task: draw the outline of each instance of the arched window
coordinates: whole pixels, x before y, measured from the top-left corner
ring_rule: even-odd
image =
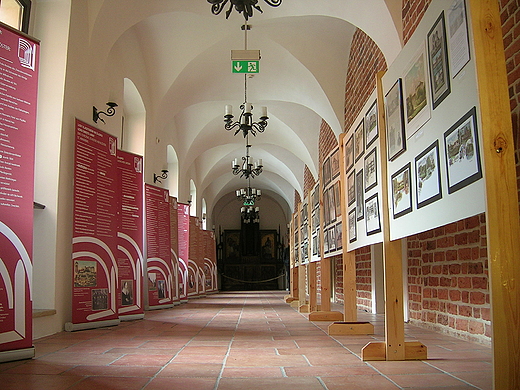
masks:
[[[168,145],[167,148],[168,177],[166,183],[168,189],[171,196],[178,198],[178,174],[179,170],[177,153],[176,152],[172,145]]]
[[[24,32],[24,33],[28,33],[29,23],[31,4],[31,0],[2,0],[0,3],[0,21],[14,28]]]
[[[207,208],[205,198],[202,198],[201,202],[201,206],[202,210],[201,209],[202,215],[202,227],[205,231],[207,227]]]
[[[146,114],[145,107],[140,94],[134,83],[130,79],[126,78],[124,80],[124,112],[123,123],[120,140],[120,149],[141,155],[144,155],[144,145],[146,121]]]
[[[194,182],[191,178],[190,181],[190,199],[191,203],[190,208],[190,215],[192,216],[196,216],[197,214],[197,192],[196,187]]]

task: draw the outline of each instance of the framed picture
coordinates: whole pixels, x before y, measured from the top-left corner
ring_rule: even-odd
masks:
[[[367,113],[365,115],[365,132],[366,150],[378,137],[378,127],[377,104],[377,100],[371,106]]]
[[[355,170],[351,170],[353,171],[347,176],[347,198],[348,206],[349,206],[355,202],[356,198],[355,193],[356,195],[355,182]]]
[[[393,218],[396,219],[412,211],[411,178],[411,163],[408,163],[403,167],[391,176],[392,194]]]
[[[428,50],[428,58],[430,70],[431,88],[433,107],[434,110],[450,93],[450,82],[449,67],[447,49],[447,43],[444,12],[444,10],[437,19],[427,36]]]
[[[334,186],[332,186],[325,192],[327,192],[329,217],[328,223],[333,223],[336,219],[336,210],[335,201]]]
[[[388,151],[388,158],[391,162],[406,150],[406,146],[404,122],[402,98],[402,80],[399,78],[385,96],[386,120],[387,143]]]
[[[381,228],[379,212],[378,195],[377,193],[370,197],[365,201],[366,215],[366,229],[367,235],[370,235],[381,232]]]
[[[329,242],[329,252],[335,251],[336,249],[335,229],[335,226],[333,226],[328,230]]]
[[[324,226],[326,226],[330,223],[329,218],[329,205],[328,194],[328,190],[325,190],[323,193],[323,211],[324,209],[323,218]]]
[[[431,117],[429,98],[427,67],[424,44],[422,44],[414,56],[405,73],[404,82],[404,86],[406,127],[406,138],[408,139],[422,127]]]
[[[442,198],[439,163],[439,151],[438,140],[436,140],[418,156],[415,159],[416,190],[417,208],[423,207],[433,202]]]
[[[334,185],[334,191],[335,209],[335,213],[337,219],[341,216],[341,192],[340,181],[337,181]]]
[[[349,242],[351,243],[356,241],[357,239],[357,229],[356,222],[357,224],[356,214],[356,210],[354,207],[348,214],[348,222]]]
[[[377,185],[377,161],[376,148],[373,148],[366,156],[364,160],[364,173],[365,171],[364,182],[365,192],[367,192],[373,188]]]
[[[448,193],[452,193],[482,178],[482,173],[480,157],[478,134],[476,116],[476,108],[474,107],[469,111],[447,131],[444,134],[444,138],[446,158],[448,186]]]
[[[338,176],[340,172],[339,153],[339,149],[336,149],[330,158],[331,173],[331,177],[334,178]]]
[[[449,39],[450,45],[449,49],[450,55],[449,55],[451,67],[451,71],[454,78],[470,60],[470,53],[468,31],[465,0],[455,0],[449,10],[447,18],[448,20]]]
[[[323,168],[323,180],[324,186],[328,185],[328,184],[331,180],[331,171],[330,158],[327,158],[324,163]]]
[[[312,254],[313,256],[317,256],[318,254],[318,236],[316,235],[315,234],[312,238]]]
[[[328,237],[329,239],[328,230],[324,230],[323,235],[324,249],[324,253],[328,253],[329,251],[329,242]]]
[[[354,133],[354,149],[355,161],[358,161],[359,159],[363,154],[365,149],[364,148],[364,121],[361,121],[357,127]]]
[[[336,250],[338,250],[342,249],[342,222],[340,222],[336,225],[335,230],[336,248]]]
[[[347,173],[354,165],[354,145],[353,136],[352,134],[345,145],[345,169]]]
[[[225,255],[227,259],[235,259],[240,257],[240,230],[224,230],[225,244],[224,246],[225,250]]]
[[[355,179],[356,189],[356,209],[357,219],[358,221],[363,219],[364,217],[364,186],[363,173],[363,169],[361,169],[356,175],[356,181]]]
[[[262,258],[267,259],[273,259],[276,257],[276,253],[275,253],[277,245],[276,238],[276,234],[277,234],[276,230],[267,230],[265,231],[261,231],[260,234],[261,250]],[[302,230],[307,230],[307,224],[305,224]]]

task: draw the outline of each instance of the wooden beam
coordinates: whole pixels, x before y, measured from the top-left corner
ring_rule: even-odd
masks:
[[[318,306],[317,303],[317,287],[316,262],[310,262],[307,266],[307,272],[309,287],[309,312],[315,312]],[[310,233],[308,237],[311,237]]]
[[[331,311],[331,265],[330,258],[322,258],[320,262],[321,268],[321,311]]]
[[[387,344],[384,342],[373,342],[364,346],[362,350],[362,360],[367,361],[374,361],[391,360],[387,358]],[[413,342],[404,342],[405,357],[403,360],[427,360],[427,347],[423,344],[414,340]]]
[[[306,267],[305,265],[300,263],[298,267],[298,301],[300,302],[300,306],[306,303]]]
[[[486,206],[487,242],[490,276],[492,323],[494,389],[520,389],[520,262],[518,258],[520,251],[520,228],[518,204],[518,191],[515,167],[515,144],[513,138],[507,76],[500,16],[497,0],[469,0],[469,20],[473,30],[475,57],[482,129],[482,146],[486,188]]]

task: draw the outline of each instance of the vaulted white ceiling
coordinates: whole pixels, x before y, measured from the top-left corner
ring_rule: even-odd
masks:
[[[144,104],[148,124],[154,124],[153,137],[168,138],[178,157],[180,186],[189,186],[189,180],[194,179],[200,198],[204,197],[210,210],[222,198],[246,184],[245,180],[231,175],[231,161],[245,155],[244,138],[224,129],[223,117],[225,105],[232,104],[237,119],[238,108],[244,99],[244,75],[231,73],[230,51],[244,48],[243,16],[234,11],[227,21],[224,12],[216,16],[211,13],[210,4],[205,0],[93,0],[89,2],[90,44],[100,58],[108,60],[117,54],[122,69],[130,69],[125,76],[134,82]],[[345,83],[352,37],[357,28],[361,28],[377,43],[390,64],[401,48],[399,28],[393,21],[400,20],[401,0],[284,0],[278,8],[273,8],[259,0],[263,13],[255,12],[249,23],[252,27],[248,34],[248,48],[261,50],[260,73],[246,79],[248,100],[255,106],[253,113],[257,119],[260,106],[268,106],[269,124],[265,132],[250,138],[253,159],[263,159],[265,173],[254,179],[254,186],[279,199],[284,199],[288,208],[292,208],[295,190],[303,192],[303,174],[305,165],[317,179],[318,167],[318,135],[321,122],[326,121],[336,135],[343,131],[345,96]],[[97,66],[101,70],[105,65],[102,60]]]

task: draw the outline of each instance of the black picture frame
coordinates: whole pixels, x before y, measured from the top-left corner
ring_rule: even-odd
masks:
[[[326,159],[323,165],[323,182],[326,187],[330,182],[331,180],[331,174],[330,157]]]
[[[331,175],[332,179],[336,178],[340,173],[340,168],[339,153],[339,149],[337,149],[330,155]]]
[[[366,141],[365,147],[368,151],[369,146],[373,144],[378,137],[379,133],[378,128],[378,120],[377,101],[374,101],[365,115],[365,143]]]
[[[354,137],[352,134],[349,139],[347,141],[345,145],[344,151],[345,153],[345,171],[348,172],[354,165]]]
[[[392,195],[392,202],[393,218],[396,219],[405,215],[412,211],[411,167],[411,163],[409,161],[407,164],[393,174],[391,175]]]
[[[367,236],[375,234],[381,232],[381,223],[379,209],[378,193],[374,194],[365,201],[366,217],[365,215],[366,232]]]
[[[356,212],[356,208],[353,208],[348,214],[348,231],[349,243],[354,243],[357,239],[357,223]]]
[[[440,170],[439,143],[437,139],[415,158],[416,196],[417,207],[418,209],[430,204],[442,198],[442,191]]]
[[[359,221],[363,219],[364,217],[364,182],[363,169],[361,169],[356,175],[356,208],[357,220]]]
[[[432,100],[432,105],[434,110],[451,92],[448,52],[446,30],[444,11],[442,11],[427,35],[428,59],[430,74],[430,85]]]
[[[340,222],[336,224],[335,229],[336,249],[337,250],[341,250],[343,246],[342,241],[342,222]]]
[[[354,148],[355,162],[356,162],[361,158],[364,153],[365,149],[364,125],[364,120],[360,121],[360,122],[355,130],[354,135]]]
[[[356,172],[357,171],[353,170],[348,174],[347,179],[347,198],[348,206],[352,205],[356,200],[355,174]]]
[[[376,186],[378,182],[377,179],[377,148],[373,148],[364,158],[364,180],[365,192],[369,191]]]
[[[385,96],[386,122],[387,145],[388,151],[388,160],[393,161],[406,150],[406,140],[404,120],[403,98],[402,85],[402,80],[400,77],[390,89]]]
[[[444,140],[446,163],[446,167],[448,186],[448,193],[451,194],[482,178],[482,170],[480,156],[480,151],[476,113],[476,107],[473,107],[448,130],[444,134]]]

